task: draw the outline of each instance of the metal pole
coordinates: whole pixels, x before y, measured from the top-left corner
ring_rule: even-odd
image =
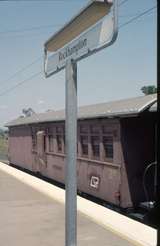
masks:
[[[76,62],[72,60],[68,60],[66,66],[66,120],[65,124],[66,144],[66,151],[65,174],[65,187],[66,191],[65,214],[65,246],[76,246],[77,244],[77,187],[77,177],[76,179],[77,173],[76,169],[77,155],[77,66]]]

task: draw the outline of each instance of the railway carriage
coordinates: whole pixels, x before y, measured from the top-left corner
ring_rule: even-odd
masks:
[[[153,170],[148,172],[144,183],[144,172],[149,164],[155,162],[155,148],[156,106],[157,95],[153,95],[143,96],[135,98],[126,99],[112,102],[80,107],[78,111],[77,153],[77,170],[78,190],[123,208],[135,207],[148,200],[152,201],[154,199],[153,195],[154,187],[154,177]],[[42,175],[64,184],[65,176],[64,170],[65,160],[65,110],[60,111],[49,111],[44,113],[38,114],[33,113],[31,116],[21,117],[8,123],[9,133],[9,163]],[[147,189],[147,198],[145,191]]]

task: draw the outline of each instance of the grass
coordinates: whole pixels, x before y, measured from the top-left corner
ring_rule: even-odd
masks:
[[[1,137],[0,135],[0,159],[6,159],[7,158],[8,150],[8,139],[7,141],[5,137]]]

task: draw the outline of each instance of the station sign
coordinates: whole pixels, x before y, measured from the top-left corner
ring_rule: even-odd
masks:
[[[62,70],[66,66],[66,62],[69,58],[78,61],[112,44],[115,40],[117,36],[117,20],[115,17],[115,6],[109,2],[106,9],[106,16],[104,12],[103,17],[97,22],[68,43],[64,45],[62,41],[63,37],[61,34],[61,39],[59,39],[59,44],[61,41],[63,46],[59,48],[58,42],[52,46],[51,43],[52,39],[47,43],[45,45],[45,65],[44,63],[45,76],[48,77]],[[51,49],[54,45],[55,49]],[[70,36],[70,33],[67,34]],[[54,36],[53,39],[54,41]]]
[[[77,160],[77,61],[82,59],[99,51],[100,50],[113,44],[117,37],[118,30],[117,23],[117,6],[118,0],[93,0],[47,41],[44,45],[44,68],[45,76],[48,77],[56,73],[65,68],[66,101],[65,112],[66,117],[65,122],[66,151],[65,174],[65,183],[66,195],[65,208],[66,214],[65,221],[66,219],[65,232],[65,246],[77,246],[77,164],[76,166]],[[98,177],[92,176],[90,186],[95,189],[98,189],[99,183],[100,181]]]

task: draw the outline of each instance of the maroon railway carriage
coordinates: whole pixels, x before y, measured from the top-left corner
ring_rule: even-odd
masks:
[[[155,136],[156,114],[156,108],[155,104],[157,99],[155,94],[112,102],[80,107],[78,114],[77,168],[78,190],[109,202],[122,208],[134,207],[147,200],[144,190],[143,183],[143,175],[146,168],[150,163],[155,161]],[[49,111],[42,114],[33,114],[27,117],[21,117],[7,124],[9,128],[9,160],[11,164],[30,170],[35,173],[39,172],[43,175],[59,182],[64,183],[65,147],[65,134],[64,130],[65,118],[64,111]],[[150,200],[153,199],[153,176],[148,174],[147,179],[149,186],[146,184]]]

